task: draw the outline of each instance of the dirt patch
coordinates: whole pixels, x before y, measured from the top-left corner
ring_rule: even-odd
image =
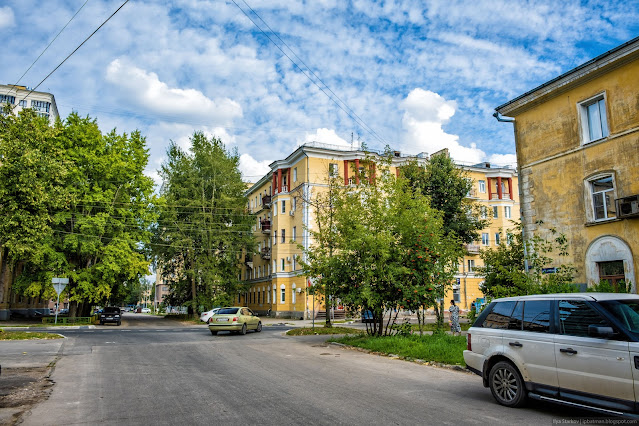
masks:
[[[48,398],[54,383],[50,378],[51,371],[51,367],[30,367],[26,368],[3,368],[0,377],[0,424],[9,424],[14,425],[18,423],[22,415],[36,404]]]

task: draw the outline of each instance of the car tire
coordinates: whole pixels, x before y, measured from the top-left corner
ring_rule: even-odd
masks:
[[[526,391],[523,380],[518,370],[512,363],[505,361],[500,361],[491,368],[489,375],[489,386],[494,397],[499,404],[512,408],[521,407],[526,403]]]
[[[262,330],[262,323],[260,322],[258,322],[258,324],[256,328],[256,332],[261,332]]]
[[[118,321],[117,324],[117,326],[120,326],[121,325],[121,321]]]
[[[218,332],[213,330],[210,330],[211,334],[213,335],[217,335]]]
[[[242,326],[242,328],[240,332],[240,334],[245,335],[247,332],[247,327],[245,322]]]

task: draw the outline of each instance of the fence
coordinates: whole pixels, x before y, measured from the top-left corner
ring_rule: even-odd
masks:
[[[98,321],[98,316],[86,317],[64,317],[58,316],[57,321],[58,324],[69,325],[69,324],[74,325],[89,325],[93,324]],[[54,324],[56,321],[54,316],[46,317],[42,318],[42,324]]]

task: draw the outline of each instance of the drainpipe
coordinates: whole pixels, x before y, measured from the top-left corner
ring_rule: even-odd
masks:
[[[523,239],[524,261],[525,273],[528,274],[529,273],[528,264],[528,258],[526,241],[525,232],[525,228],[523,225],[523,212],[520,207],[520,220],[522,220],[522,235]],[[513,132],[514,128],[515,118],[501,116],[497,110],[493,115],[499,122],[513,123]],[[520,206],[523,201],[523,192],[521,182],[520,182],[519,186]],[[517,164],[517,172],[519,177],[521,178],[521,168],[518,162]]]

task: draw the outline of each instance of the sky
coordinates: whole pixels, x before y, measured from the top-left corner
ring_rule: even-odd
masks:
[[[345,146],[360,143],[375,151],[388,146],[405,154],[432,153],[447,147],[456,162],[470,164],[488,161],[495,165],[515,166],[515,148],[512,124],[498,122],[491,116],[497,106],[639,35],[639,0],[578,1],[474,0],[385,1],[349,0],[130,0],[90,39],[36,89],[54,94],[62,119],[73,111],[96,119],[103,133],[115,128],[119,133],[140,130],[147,140],[150,156],[146,173],[156,179],[171,140],[188,150],[194,130],[220,138],[229,150],[237,150],[244,179],[253,183],[268,172],[270,162],[287,157],[298,145],[313,141]],[[34,88],[126,0],[0,0],[0,43],[3,47],[0,84],[19,84]],[[32,67],[28,69],[64,26],[68,25]]]

